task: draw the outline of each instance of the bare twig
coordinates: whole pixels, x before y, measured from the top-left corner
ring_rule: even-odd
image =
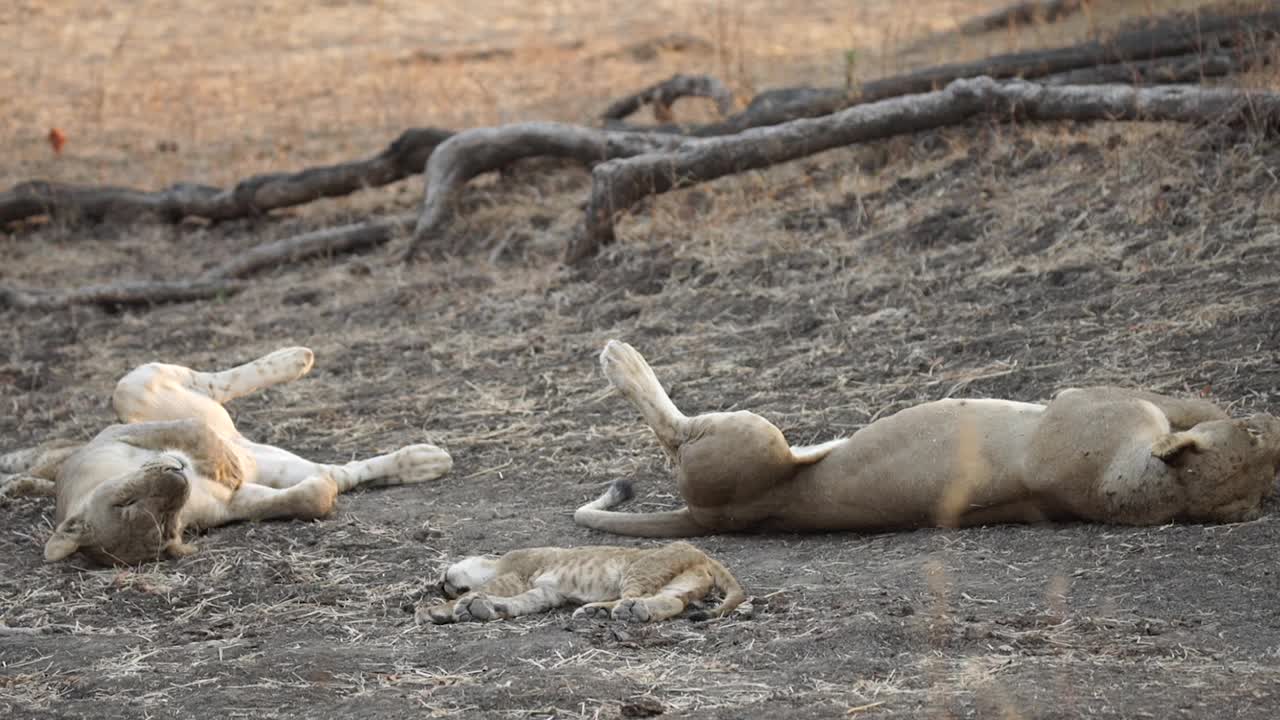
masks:
[[[943,90],[858,106],[827,117],[796,120],[776,127],[756,128],[737,135],[693,141],[676,150],[613,160],[595,167],[584,232],[572,239],[565,260],[571,264],[594,254],[599,246],[614,240],[614,219],[642,198],[725,176],[800,158],[841,146],[955,124],[981,113],[1041,121],[1066,120],[1133,120],[1202,123],[1230,123],[1247,120],[1273,125],[1280,122],[1280,94],[1229,88],[1162,87],[1138,89],[1125,86],[1045,86],[1020,80],[1003,83],[984,77],[955,81]]]

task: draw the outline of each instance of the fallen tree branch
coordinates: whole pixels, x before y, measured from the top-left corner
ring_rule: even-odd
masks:
[[[1094,66],[1138,62],[1202,52],[1205,48],[1245,47],[1280,34],[1280,10],[1242,15],[1185,17],[1181,16],[1159,20],[1145,27],[1120,32],[1106,39],[1057,48],[1003,54],[976,61],[942,65],[865,83],[855,91],[838,88],[793,87],[760,92],[743,111],[719,122],[696,126],[666,125],[647,129],[651,131],[684,134],[697,137],[711,137],[736,134],[745,130],[830,114],[860,104],[936,90],[957,79],[984,76],[1000,79],[1014,78],[1033,79]],[[638,129],[614,124],[610,127]]]
[[[683,137],[646,133],[609,131],[559,123],[531,122],[492,128],[479,128],[461,132],[440,144],[427,162],[424,201],[412,238],[397,256],[402,260],[410,260],[422,247],[430,247],[438,251],[448,250],[443,241],[445,231],[452,218],[456,198],[465,183],[480,174],[496,170],[521,159],[536,157],[556,157],[574,160],[588,167],[611,159],[676,148],[687,140]]]
[[[711,76],[678,74],[666,80],[620,99],[608,106],[601,116],[605,122],[623,120],[647,104],[653,106],[655,118],[662,122],[671,122],[671,104],[680,97],[704,97],[712,99],[716,104],[721,116],[726,116],[733,110],[734,94],[719,80]]]
[[[1039,22],[1051,23],[1079,12],[1090,0],[1026,0],[972,19],[960,25],[958,29],[961,34],[977,34],[993,30],[1032,24]]]
[[[135,282],[88,286],[69,291],[55,292],[6,287],[0,287],[0,305],[24,309],[48,309],[87,304],[106,306],[137,305],[148,305],[199,300],[232,295],[243,289],[244,283],[233,281],[200,279],[196,280],[149,282]]]
[[[1149,61],[1104,65],[1055,74],[1041,78],[1038,82],[1047,85],[1081,85],[1123,83],[1142,85],[1197,83],[1206,78],[1223,76],[1247,71],[1268,64],[1271,60],[1274,47],[1260,46],[1255,48],[1230,50],[1218,50],[1204,54],[1196,53]]]
[[[592,188],[582,232],[571,240],[564,259],[572,264],[595,254],[601,245],[614,241],[614,219],[643,198],[729,175],[793,160],[838,147],[960,123],[982,112],[997,117],[1017,117],[1035,121],[1075,120],[1162,121],[1227,124],[1250,121],[1268,126],[1280,125],[1280,94],[1229,88],[1094,86],[1046,86],[1019,80],[1002,83],[985,77],[954,81],[943,90],[857,106],[829,116],[797,120],[773,127],[752,129],[738,135],[693,141],[675,150],[613,160],[596,166],[592,173]]]
[[[385,185],[421,172],[435,147],[452,135],[451,131],[432,128],[409,129],[377,155],[367,159],[307,169],[294,173],[275,173],[253,176],[228,189],[185,183],[152,192],[119,187],[89,186],[39,181],[23,183],[0,194],[0,225],[43,215],[95,221],[106,219],[130,221],[143,217],[155,217],[175,223],[186,217],[225,220],[256,216],[272,210],[303,204],[322,198],[346,195],[364,188]]]
[[[230,259],[202,275],[202,279],[208,281],[244,278],[260,271],[284,264],[322,255],[346,253],[387,243],[399,234],[410,229],[417,216],[409,214],[320,230],[260,245]]]
[[[866,83],[855,92],[826,88],[784,88],[759,93],[744,111],[719,122],[691,127],[672,125],[638,128],[620,125],[618,119],[606,119],[610,128],[626,131],[713,137],[834,112],[858,104],[935,89],[957,78],[977,76],[1037,78],[1099,65],[1142,62],[1200,51],[1206,47],[1232,48],[1280,33],[1280,11],[1247,15],[1180,17],[1114,35],[1111,39],[1051,50],[1006,54],[975,62],[944,65]],[[229,190],[184,182],[159,191],[38,181],[26,182],[0,193],[0,225],[43,215],[74,219],[131,221],[143,217],[156,217],[172,223],[192,216],[216,221],[248,217],[325,198],[346,195],[366,187],[382,186],[421,172],[435,148],[454,135],[449,129],[421,128],[406,131],[379,154],[367,159],[307,169],[294,173],[271,173],[250,177]],[[709,77],[706,91],[725,108],[732,96]],[[680,93],[658,93],[653,99],[670,101]],[[610,107],[609,116],[622,110]]]

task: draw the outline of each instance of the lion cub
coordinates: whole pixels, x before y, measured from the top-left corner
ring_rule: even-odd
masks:
[[[714,586],[724,593],[724,602],[712,609],[694,614],[691,619],[705,619],[726,615],[745,600],[745,593],[735,578],[724,566],[687,542],[678,542],[651,548],[592,546],[568,549],[548,547],[513,550],[499,558],[471,556],[448,567],[439,583],[443,593],[454,600],[419,610],[419,621],[424,614],[433,623],[442,624],[463,621],[484,621],[543,612],[568,603],[584,603],[573,616],[602,617],[607,615],[618,621],[645,622],[664,620],[680,614],[690,601],[703,598]]]

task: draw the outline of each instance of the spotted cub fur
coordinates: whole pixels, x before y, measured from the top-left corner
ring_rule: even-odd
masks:
[[[714,608],[694,614],[691,619],[705,619],[726,615],[746,599],[739,582],[724,566],[687,542],[677,542],[657,547],[635,548],[600,546],[569,548],[546,547],[514,550],[498,558],[478,556],[468,557],[448,567],[440,581],[440,590],[453,600],[421,609],[418,616],[439,624],[512,618],[545,611],[570,603],[581,603],[573,617],[610,617],[615,620],[641,623],[669,619],[683,612],[690,601],[699,600],[715,587],[725,594],[723,602]]]

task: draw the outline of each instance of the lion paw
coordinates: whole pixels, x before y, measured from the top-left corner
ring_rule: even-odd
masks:
[[[613,386],[628,396],[641,391],[653,372],[643,357],[630,344],[610,339],[601,353],[600,360],[602,371]]]
[[[376,481],[378,485],[393,484],[411,484],[424,482],[441,477],[452,469],[453,462],[451,456],[444,450],[434,445],[426,444],[406,446],[394,454],[394,476]]]
[[[325,517],[333,511],[339,490],[337,483],[331,475],[327,474],[310,476],[290,489],[290,493],[293,497],[293,505],[292,509],[298,519],[315,519]]]
[[[424,618],[435,624],[450,624],[456,622],[453,610],[449,603],[442,603],[437,605],[421,608],[416,613],[418,622],[421,623]]]
[[[456,603],[454,609],[454,617],[458,622],[481,621],[499,620],[502,616],[499,609],[491,599],[482,595],[477,595]]]
[[[314,353],[309,348],[298,346],[274,351],[259,360],[260,366],[271,380],[279,382],[286,382],[300,378],[310,372],[314,364]]]
[[[646,623],[650,621],[651,617],[649,609],[642,599],[629,598],[621,601],[612,609],[611,618],[616,621],[636,623]]]
[[[599,603],[592,603],[584,605],[578,608],[573,612],[572,617],[575,620],[608,620],[611,616],[611,610],[614,603],[604,602]]]

